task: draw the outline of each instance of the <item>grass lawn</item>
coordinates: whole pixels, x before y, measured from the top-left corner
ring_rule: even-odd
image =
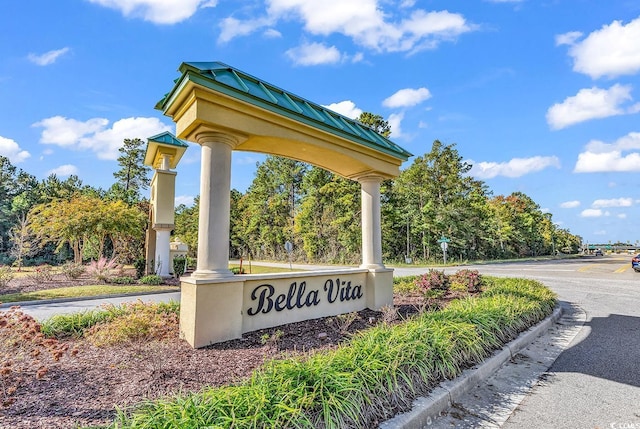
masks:
[[[0,303],[6,303],[67,298],[75,298],[105,295],[131,294],[153,292],[160,292],[170,290],[178,290],[175,286],[159,285],[160,286],[144,285],[108,285],[101,284],[97,285],[92,285],[65,287],[21,293],[4,294],[0,294]],[[249,263],[242,264],[246,274],[257,274],[287,272],[292,272],[287,268],[268,267],[255,265],[251,265],[251,271],[249,271]],[[23,267],[20,272],[13,270],[14,278],[19,279],[32,275],[35,271],[35,267]],[[230,264],[229,269],[240,268],[238,264]],[[52,274],[56,273],[55,267],[52,267]]]
[[[300,271],[300,269],[292,270],[288,268],[271,267],[269,266],[251,265],[251,270],[248,263],[243,263],[243,268],[246,274],[259,274],[276,273],[285,272]],[[230,264],[228,269],[239,268],[239,264]]]
[[[66,298],[89,297],[103,295],[110,295],[134,293],[159,292],[170,290],[179,290],[174,286],[125,285],[87,285],[85,286],[78,286],[50,289],[38,291],[0,295],[0,302],[5,303],[25,301],[44,300],[62,298]]]

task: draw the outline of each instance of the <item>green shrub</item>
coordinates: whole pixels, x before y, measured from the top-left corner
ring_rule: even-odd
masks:
[[[420,277],[418,276],[404,276],[402,277],[394,277],[393,282],[393,288],[394,292],[403,295],[407,295],[421,292],[416,284],[416,280]]]
[[[49,264],[40,265],[35,267],[31,274],[27,275],[31,280],[37,283],[49,282],[53,280],[53,273],[52,268]]]
[[[0,287],[6,287],[10,281],[14,278],[14,274],[10,266],[1,266],[0,269]]]
[[[236,275],[241,274],[245,274],[245,270],[244,268],[236,267],[232,267],[231,270],[232,273]]]
[[[117,277],[113,277],[109,279],[109,283],[123,285],[135,284],[136,283],[136,279],[130,276],[119,276]]]
[[[81,275],[85,273],[86,269],[82,264],[71,262],[67,262],[60,267],[60,271],[67,279],[72,280],[78,279]]]
[[[133,264],[136,271],[136,278],[140,279],[141,278],[145,275],[146,265],[146,260],[143,258],[139,258],[135,260]]]
[[[463,269],[458,271],[454,274],[449,276],[449,281],[451,285],[455,284],[462,285],[465,289],[467,291],[471,293],[478,292],[481,290],[482,282],[482,277],[477,270]],[[457,289],[461,289],[459,285]]]
[[[173,260],[173,268],[174,276],[177,278],[181,277],[185,272],[187,267],[187,258],[184,256],[176,256]]]
[[[154,274],[150,274],[152,275],[147,275],[139,279],[139,283],[149,285],[158,285],[162,284],[163,280],[161,276]]]
[[[449,282],[448,276],[442,271],[437,270],[433,269],[429,269],[429,271],[421,276],[422,277],[417,278],[415,282],[417,287],[423,294],[427,294],[430,290],[437,290],[444,291],[448,290]]]

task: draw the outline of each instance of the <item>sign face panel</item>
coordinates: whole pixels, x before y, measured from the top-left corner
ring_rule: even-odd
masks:
[[[446,252],[448,247],[448,243],[446,242],[440,242],[442,250]]]
[[[335,271],[326,274],[310,273],[300,273],[284,278],[264,278],[248,281],[244,284],[243,315],[243,332],[304,320],[357,311],[366,308],[366,273],[351,273]]]

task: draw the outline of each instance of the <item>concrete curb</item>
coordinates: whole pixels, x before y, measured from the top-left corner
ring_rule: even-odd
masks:
[[[13,306],[17,306],[24,307],[38,305],[43,305],[68,302],[89,301],[103,299],[126,297],[131,297],[170,293],[180,292],[180,287],[171,290],[167,290],[144,292],[138,292],[123,294],[113,294],[71,298],[63,298],[44,300],[36,300],[15,302],[1,303],[0,305],[0,309],[9,308]]]
[[[429,396],[416,399],[410,411],[399,415],[379,425],[379,429],[424,429],[431,425],[434,420],[462,396],[493,374],[504,364],[526,347],[558,321],[562,314],[562,308],[558,306],[554,309],[553,313],[541,322],[522,333],[515,339],[477,366],[463,371],[461,375],[453,380],[448,380],[443,382],[429,393]]]

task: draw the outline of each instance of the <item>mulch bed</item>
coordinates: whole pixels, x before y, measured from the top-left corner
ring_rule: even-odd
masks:
[[[110,424],[115,415],[117,407],[121,409],[138,403],[142,400],[157,398],[182,392],[194,392],[205,386],[219,386],[236,382],[246,377],[267,359],[272,359],[282,355],[334,348],[353,333],[381,322],[385,315],[381,312],[365,310],[358,312],[358,318],[346,328],[338,324],[334,318],[324,318],[295,323],[245,334],[242,338],[201,349],[193,349],[184,341],[179,339],[177,322],[169,328],[175,332],[168,341],[148,343],[131,343],[126,346],[98,348],[85,339],[61,340],[61,344],[68,352],[57,361],[51,360],[44,362],[45,357],[25,355],[18,387],[8,395],[7,390],[10,385],[1,375],[2,365],[0,361],[0,428],[67,428]],[[423,301],[420,297],[404,296],[395,298],[395,308],[402,317],[417,312]],[[45,362],[47,367],[46,374],[36,374]],[[19,283],[13,283],[9,287],[21,291]],[[37,287],[24,281],[24,288]],[[5,347],[7,342],[0,338],[0,346]],[[445,299],[435,305],[444,305]]]

